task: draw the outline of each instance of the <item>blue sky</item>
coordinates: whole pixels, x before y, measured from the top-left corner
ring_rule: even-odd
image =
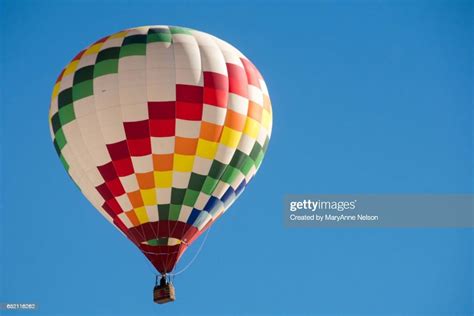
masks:
[[[40,309],[28,315],[287,315],[291,314],[340,315],[473,315],[473,229],[287,229],[282,224],[283,195],[293,193],[473,193],[472,155],[473,61],[473,3],[469,1],[366,1],[276,2],[254,1],[233,3],[180,1],[3,1],[1,5],[1,209],[0,302],[35,302]],[[49,135],[47,119],[51,89],[60,70],[78,51],[97,39],[124,28],[152,24],[182,25],[211,33],[235,45],[259,67],[269,87],[274,111],[274,133],[261,170],[242,196],[212,229],[203,251],[193,265],[175,280],[178,301],[160,307],[152,303],[153,270],[141,254],[97,213],[68,178],[56,156]],[[201,241],[181,261],[188,262]]]

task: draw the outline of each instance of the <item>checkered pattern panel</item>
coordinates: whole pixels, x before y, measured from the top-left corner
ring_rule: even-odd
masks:
[[[185,249],[234,202],[258,170],[267,148],[272,128],[272,110],[268,91],[260,72],[247,58],[231,45],[208,34],[186,28],[166,26],[150,26],[130,29],[100,39],[76,55],[60,74],[54,86],[50,110],[50,127],[54,146],[63,165],[84,194],[101,213],[140,248],[161,272],[170,271]]]

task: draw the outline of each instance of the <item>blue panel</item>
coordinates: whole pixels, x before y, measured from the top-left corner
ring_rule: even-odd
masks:
[[[187,221],[187,224],[192,225],[201,212],[202,211],[196,210],[198,209],[193,209]]]

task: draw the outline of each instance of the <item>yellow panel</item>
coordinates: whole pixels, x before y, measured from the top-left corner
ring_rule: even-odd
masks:
[[[118,38],[122,38],[126,36],[127,34],[127,32],[126,31],[122,31],[110,36],[109,39]]]
[[[155,189],[154,188],[152,189],[144,190],[140,190],[141,192],[142,198],[144,202],[144,205],[155,205],[157,204],[156,197]]]
[[[191,172],[193,167],[194,160],[194,156],[192,155],[185,155],[175,154],[174,156],[174,160],[173,167],[174,171],[189,172]]]
[[[60,86],[60,82],[57,82],[54,86],[52,96],[52,98],[54,98],[58,95]]]
[[[232,148],[236,148],[237,147],[240,140],[241,136],[242,133],[229,128],[228,127],[224,127],[221,137],[220,142],[221,143],[227,146]]]
[[[93,45],[87,49],[84,53],[84,55],[87,55],[94,54],[98,53],[103,44],[102,42],[100,43],[96,43],[98,44]]]
[[[166,171],[158,172],[160,171],[155,171],[154,174],[154,178],[155,186],[159,188],[167,188],[172,187],[172,171]]]
[[[139,207],[141,208],[137,208],[134,210],[137,217],[140,223],[140,224],[147,223],[149,221],[147,213],[145,207]]]
[[[269,128],[272,116],[268,111],[264,110],[262,114],[262,126],[267,129]]]
[[[79,62],[79,60],[74,60],[76,61],[73,61],[67,66],[63,75],[63,78],[67,75],[74,73],[76,69]]]
[[[246,124],[243,132],[247,135],[254,139],[256,139],[258,135],[260,128],[260,124],[255,120],[249,117],[248,117],[246,121]]]
[[[213,159],[214,159],[218,147],[218,143],[205,140],[206,139],[199,139],[197,147],[197,153],[196,151],[197,156],[204,158]]]

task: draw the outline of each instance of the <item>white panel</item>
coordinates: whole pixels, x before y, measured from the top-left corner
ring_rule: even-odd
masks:
[[[156,188],[156,192],[157,200],[158,204],[170,204],[171,202],[171,188]]]
[[[242,136],[240,140],[237,148],[241,151],[248,155],[249,155],[255,143],[255,140],[244,133],[242,133]]]
[[[134,70],[122,72],[119,67],[119,93],[120,101],[121,105],[127,105],[141,103],[147,103],[146,73],[142,70]]]
[[[203,210],[205,206],[209,200],[210,196],[202,192],[200,192],[197,199],[194,207],[199,210]]]
[[[73,79],[74,73],[72,73],[62,77],[60,83],[60,91],[63,91],[67,89],[68,88],[72,87],[73,83]]]
[[[123,122],[130,122],[148,120],[149,117],[148,112],[148,106],[146,102],[141,103],[128,105],[121,105],[122,117]]]
[[[211,167],[213,160],[207,159],[197,156],[195,156],[194,161],[193,168],[193,172],[203,175],[207,175]]]
[[[152,172],[153,170],[153,164],[152,155],[145,155],[147,156],[142,156],[136,157],[138,156],[133,156],[131,157],[135,173],[143,173]]]
[[[139,188],[137,180],[135,174],[133,174],[123,177],[119,177],[120,180],[126,192],[133,192],[138,190]]]
[[[118,89],[119,87],[118,74],[108,74],[94,79],[93,84],[95,103],[97,110],[103,109],[119,105],[120,104],[119,97],[119,93]]]
[[[263,94],[261,90],[259,88],[252,85],[247,85],[247,86],[249,97],[250,100],[255,102],[260,105],[264,104],[263,103]]]
[[[95,97],[93,96],[88,96],[90,97],[83,98],[74,102],[74,107],[75,117],[78,118],[90,115],[96,112]]]
[[[212,195],[220,199],[221,199],[224,194],[230,186],[230,185],[222,181],[219,181]]]
[[[82,55],[76,69],[76,71],[82,68],[87,66],[94,65],[96,61],[97,55],[97,53],[93,53],[93,54],[86,55]]]
[[[157,206],[145,206],[148,217],[150,222],[157,222],[158,220],[158,213]],[[156,236],[156,233],[155,234]]]
[[[227,110],[226,108],[219,107],[206,104],[204,104],[203,109],[203,111],[202,120],[211,123],[218,125],[223,125],[225,121]]]
[[[174,153],[175,139],[175,137],[152,137],[151,140],[152,150],[153,154],[169,154]]]
[[[116,197],[116,199],[121,208],[125,211],[129,211],[133,209],[133,207],[130,202],[128,195],[126,193],[120,196]]]
[[[115,107],[108,108],[104,110],[97,112],[97,116],[100,123],[101,130],[106,144],[115,143],[126,139],[125,132],[123,127],[121,109],[117,104]]]
[[[101,46],[101,51],[107,49],[107,48],[116,47],[121,47],[124,38],[122,37],[118,37],[120,38],[115,38],[107,39],[105,43]]]
[[[222,163],[226,164],[230,163],[231,160],[234,153],[235,153],[235,149],[233,148],[228,147],[222,144],[219,144],[218,147],[217,153],[215,159],[216,160],[220,161]]]
[[[199,121],[192,121],[188,120],[176,119],[176,136],[184,137],[189,138],[198,138],[200,133],[200,128],[201,122]]]
[[[121,213],[117,215],[119,216],[118,217],[124,225],[128,228],[134,227],[134,226],[129,219],[125,213]]]
[[[229,93],[228,100],[228,108],[238,113],[245,115],[247,115],[248,109],[248,99],[246,98],[233,93]]]
[[[190,173],[188,172],[180,172],[174,171],[172,177],[172,183],[173,187],[178,188],[187,188],[189,183],[190,175]]]
[[[184,205],[181,208],[179,215],[178,220],[179,221],[186,223],[189,218],[189,217],[192,212],[192,209],[194,208]]]

